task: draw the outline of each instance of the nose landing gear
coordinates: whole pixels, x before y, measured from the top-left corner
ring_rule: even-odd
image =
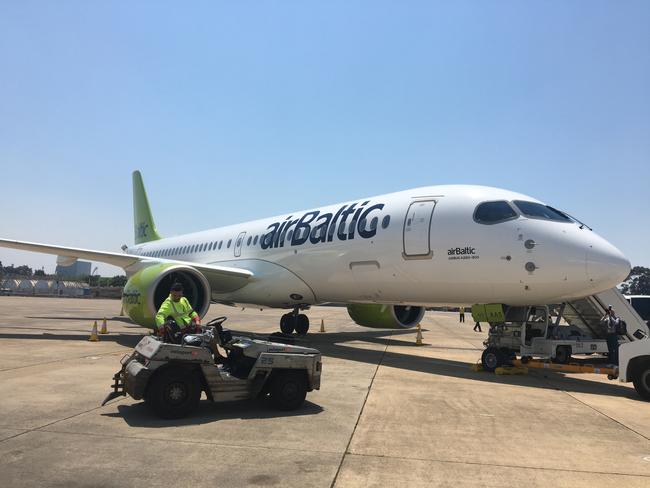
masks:
[[[299,309],[295,309],[294,311],[283,315],[280,321],[280,328],[283,334],[290,334],[295,331],[298,335],[303,335],[307,333],[309,329],[309,318],[304,314],[299,313]]]

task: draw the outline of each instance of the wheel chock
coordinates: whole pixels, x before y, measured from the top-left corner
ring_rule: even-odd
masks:
[[[495,374],[500,375],[522,375],[528,373],[528,368],[521,366],[502,366],[495,369]]]
[[[324,319],[321,319],[320,331],[318,332],[322,333],[326,332],[325,330]]]
[[[422,346],[423,344],[423,337],[421,331],[421,326],[418,322],[417,328],[416,343],[417,346]]]
[[[99,334],[108,334],[107,323],[107,321],[105,317],[104,316],[101,329],[99,332]]]
[[[97,325],[97,321],[95,321],[93,325],[90,337],[89,336],[88,341],[95,342],[99,341]]]
[[[470,366],[470,370],[474,372],[481,372],[484,370],[482,365],[479,361],[478,363],[473,364]]]
[[[124,316],[124,311],[123,306],[122,304],[119,315],[120,317],[123,316]]]

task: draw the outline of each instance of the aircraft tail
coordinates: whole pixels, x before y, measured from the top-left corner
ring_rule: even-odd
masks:
[[[135,170],[132,175],[133,179],[133,198],[134,220],[134,242],[137,244],[161,239],[157,232],[150,208],[140,171]]]

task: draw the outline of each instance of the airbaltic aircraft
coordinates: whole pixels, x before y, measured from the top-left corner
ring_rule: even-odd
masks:
[[[620,251],[579,221],[527,195],[491,187],[460,185],[431,186],[373,197],[170,238],[161,238],[156,229],[139,171],[133,173],[135,244],[115,253],[0,239],[0,246],[58,255],[59,264],[71,264],[81,257],[122,267],[129,278],[123,292],[123,308],[135,323],[152,328],[156,311],[168,294],[171,283],[177,281],[184,283],[187,297],[200,315],[205,315],[211,302],[233,305],[292,309],[281,318],[281,331],[306,333],[310,325],[307,316],[299,312],[321,303],[346,305],[353,320],[361,326],[389,328],[414,327],[422,318],[426,306],[483,303],[526,305],[557,303],[610,289],[626,278],[631,265]]]

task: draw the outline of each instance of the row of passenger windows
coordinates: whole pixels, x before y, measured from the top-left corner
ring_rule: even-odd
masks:
[[[220,250],[224,247],[224,249],[229,249],[232,244],[232,239],[228,239],[227,244],[224,240],[200,244],[146,252],[142,255],[152,257],[164,257],[175,256],[200,252]],[[264,234],[260,235],[250,236],[246,238],[246,246],[256,245],[263,240]],[[378,218],[374,217],[370,222],[368,226],[368,230],[376,230],[378,223]],[[381,225],[383,229],[387,228],[390,222],[390,215],[385,215],[382,220]],[[291,241],[294,233],[294,229],[290,229],[286,234],[286,241]],[[303,238],[308,229],[301,227],[298,232],[299,232],[298,238]],[[366,224],[366,220],[362,219],[358,225],[365,228]],[[243,245],[241,236],[234,245],[239,246]],[[315,237],[320,237],[320,233],[317,232]]]
[[[474,214],[474,220],[479,223],[486,224],[493,224],[509,220],[516,219],[520,214],[530,218],[563,222],[575,222],[572,218],[566,214],[549,206],[534,202],[515,200],[513,202],[501,201],[483,202],[476,207]]]

